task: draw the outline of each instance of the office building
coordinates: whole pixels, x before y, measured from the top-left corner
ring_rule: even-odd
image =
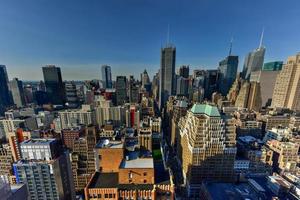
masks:
[[[14,104],[19,108],[24,106],[25,104],[25,100],[24,96],[23,85],[22,81],[21,81],[16,78],[15,78],[9,82],[9,87],[12,97]]]
[[[64,85],[62,79],[61,70],[60,68],[55,66],[56,65],[47,65],[42,68],[43,69],[44,83],[45,81],[46,90],[50,103],[54,104],[55,105],[64,105],[65,103],[65,94]]]
[[[122,105],[127,102],[127,81],[126,76],[117,76],[116,83],[116,97],[117,105]]]
[[[169,45],[166,47],[161,49],[160,78],[159,100],[159,108],[163,108],[168,99],[169,95],[174,95],[176,91],[175,84],[175,70],[176,52],[176,48],[173,46]]]
[[[58,112],[59,117],[61,122],[61,128],[64,129],[69,129],[74,128],[80,125],[95,125],[96,123],[96,118],[94,109],[89,105],[82,105],[82,108],[80,109],[75,109],[62,111]]]
[[[5,110],[5,108],[11,105],[11,100],[9,92],[8,83],[8,77],[5,65],[0,65],[0,114],[3,114]]]
[[[274,62],[270,62],[264,63],[264,64],[262,68],[262,71],[280,71],[282,70],[283,62],[284,61],[272,61]]]
[[[250,82],[246,81],[244,82],[243,82],[240,89],[235,102],[235,106],[241,108],[246,108],[250,110],[260,111],[262,105],[261,101],[261,94],[260,83],[258,82]]]
[[[94,150],[96,143],[97,139],[96,134],[96,128],[93,126],[88,126],[85,131],[85,135],[74,140],[73,143],[73,150],[71,155],[72,169],[74,180],[75,190],[78,192],[82,192],[84,188],[90,179],[92,175],[95,171],[95,157]]]
[[[181,77],[183,76],[179,76],[177,79],[177,85],[176,83],[177,88],[176,90],[176,94],[182,96],[188,96],[189,88],[189,84],[190,80],[187,78]]]
[[[145,88],[146,85],[150,84],[150,81],[149,76],[146,70],[146,68],[142,74],[141,75],[142,88],[143,86]]]
[[[139,103],[139,86],[137,82],[135,80],[133,76],[130,76],[129,81],[129,86],[128,84],[129,89],[129,93],[128,95],[130,104],[131,103]]]
[[[184,78],[189,78],[189,66],[187,65],[182,65],[179,69],[179,76],[183,77]]]
[[[179,155],[180,161],[182,165],[182,169],[184,178],[184,183],[190,198],[199,198],[199,186],[204,181],[234,181],[234,162],[236,153],[235,134],[235,127],[232,119],[226,118],[219,113],[217,107],[206,104],[196,104],[187,112],[186,116],[180,119],[179,124],[179,130],[181,138],[181,147],[182,155]]]
[[[264,46],[262,46],[263,34],[264,33],[263,31],[261,36],[260,43],[260,44],[258,48],[246,55],[245,59],[242,74],[242,78],[249,80],[250,78],[251,73],[255,71],[259,71],[262,69],[264,61],[264,57],[265,53],[266,50]]]
[[[223,60],[219,62],[219,69],[218,67],[219,73],[218,82],[219,92],[224,96],[226,96],[228,93],[232,85],[235,80],[237,75],[238,61],[238,56],[229,55]]]
[[[77,108],[79,105],[79,99],[77,95],[77,91],[76,84],[72,81],[68,82],[65,82],[65,91],[66,95],[65,93],[66,101],[66,106],[70,108]]]
[[[112,80],[111,67],[107,65],[104,65],[101,67],[102,77],[103,88],[112,88]]]
[[[271,107],[276,108],[288,108],[290,109],[299,111],[300,109],[300,57],[300,53],[299,53],[295,56],[293,56],[289,57],[286,64],[284,64],[282,69],[278,75],[276,79],[273,95],[272,99],[272,103]]]
[[[52,139],[30,139],[32,140],[27,140],[21,143],[22,159],[13,164],[14,173],[18,184],[27,184],[30,199],[33,200],[51,199],[55,200],[59,199],[63,200],[68,199],[75,199],[75,194],[72,175],[69,154],[70,153],[62,151],[62,147],[58,140]]]

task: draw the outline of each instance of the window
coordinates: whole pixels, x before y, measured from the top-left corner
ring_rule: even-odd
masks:
[[[109,198],[112,198],[114,196],[111,194],[109,194]]]
[[[105,194],[105,198],[108,198],[108,194]]]
[[[148,180],[144,179],[144,183],[147,183],[147,181]]]
[[[147,172],[144,172],[143,175],[146,176],[147,176]]]

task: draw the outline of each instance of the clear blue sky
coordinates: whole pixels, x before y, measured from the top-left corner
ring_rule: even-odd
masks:
[[[265,26],[265,35],[264,44],[267,48],[265,61],[280,60],[286,60],[287,56],[295,54],[300,51],[300,0],[295,0],[155,0],[0,0],[0,63],[6,65],[9,73],[9,78],[17,77],[24,80],[42,80],[42,72],[41,67],[45,64],[54,64],[62,68],[63,80],[101,78],[100,65],[105,64],[111,65],[114,78],[118,74],[128,75],[133,73],[136,77],[145,68],[153,75],[159,68],[161,46],[165,44],[167,39],[167,28],[170,23],[171,41],[177,46],[177,67],[182,64],[188,64],[193,68],[215,68],[220,60],[228,54],[229,42],[232,35],[234,38],[233,53],[240,56],[240,68],[241,68],[245,54],[258,46],[261,29]]]

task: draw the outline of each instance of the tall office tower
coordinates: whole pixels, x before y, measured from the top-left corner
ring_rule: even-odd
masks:
[[[26,104],[28,104],[33,103],[34,99],[34,88],[29,84],[28,84],[24,86],[24,96]]]
[[[96,129],[94,126],[90,126],[86,128],[85,132],[85,136],[76,139],[73,143],[73,151],[71,155],[72,166],[72,170],[74,179],[75,187],[76,191],[78,192],[82,191],[90,179],[92,175],[95,171],[95,161],[94,148],[96,144],[97,139],[96,134]]]
[[[132,103],[139,103],[139,86],[137,82],[135,80],[133,76],[130,76],[129,79],[129,92],[128,90],[129,94],[129,102]]]
[[[0,65],[0,114],[3,114],[7,106],[11,105],[11,100],[9,92],[8,83],[8,77],[5,65]]]
[[[205,76],[204,89],[204,98],[209,99],[211,99],[213,93],[217,90],[218,84],[218,78],[219,74],[218,70],[206,70]]]
[[[263,70],[253,72],[251,73],[250,80],[251,81],[259,82],[260,83],[262,100],[262,105],[263,107],[270,106],[271,104],[273,92],[277,76],[280,72],[282,68],[283,62],[279,61],[275,61],[277,62],[273,62],[265,63],[262,69]]]
[[[112,88],[112,82],[111,67],[107,65],[103,65],[101,68],[102,73],[102,77],[103,87],[106,88]]]
[[[182,155],[179,156],[181,161],[184,179],[189,198],[199,198],[199,188],[203,181],[234,181],[234,163],[236,152],[236,142],[235,140],[236,136],[234,123],[233,119],[221,116],[217,108],[217,107],[206,104],[196,104],[187,112],[186,116],[181,118],[179,122],[179,130],[181,138],[181,143]]]
[[[142,74],[141,75],[142,88],[143,86],[145,88],[146,85],[151,83],[150,82],[149,76],[146,70],[146,68]]]
[[[246,81],[242,83],[242,84],[235,102],[235,106],[238,107],[242,108],[246,108],[250,110],[260,111],[262,105],[261,94],[260,83],[258,82],[252,82]]]
[[[235,56],[231,55],[231,51],[230,49],[230,54],[223,60],[219,62],[219,78],[218,82],[219,92],[224,96],[226,96],[228,93],[232,85],[235,80],[237,75],[238,61],[238,56]]]
[[[25,104],[25,100],[24,96],[23,85],[22,81],[21,81],[16,78],[15,78],[9,82],[9,88],[12,95],[13,101],[15,105],[19,108],[19,107],[23,107]]]
[[[55,66],[56,65],[47,65],[42,68],[43,72],[44,80],[46,88],[46,91],[48,95],[50,102],[51,103],[55,105],[64,105],[65,101],[65,94],[64,85],[62,79],[61,70],[60,68]]]
[[[160,109],[163,108],[170,95],[174,95],[176,93],[175,82],[175,70],[176,52],[176,48],[173,46],[169,45],[166,47],[161,49],[161,56],[160,77],[160,88],[159,101],[159,105]]]
[[[242,75],[242,78],[249,80],[250,76],[250,75],[252,72],[261,70],[263,65],[265,52],[266,50],[264,46],[262,46],[264,32],[262,32],[259,46],[258,48],[248,54],[245,58]]]
[[[17,183],[26,183],[28,187],[29,195],[31,200],[53,199],[54,200],[60,199],[61,200],[71,199],[71,200],[75,199],[75,194],[72,175],[70,162],[69,153],[62,150],[62,147],[59,141],[55,139],[30,139],[32,140],[27,140],[21,143],[22,159],[12,165],[16,176]]]
[[[187,65],[182,65],[179,69],[179,76],[186,78],[189,78],[189,66]]]
[[[152,90],[153,98],[158,101],[159,100],[160,92],[159,94],[160,88],[160,72],[156,73],[153,77],[152,84]]]
[[[127,81],[126,76],[117,76],[116,81],[116,95],[117,105],[122,105],[127,102]]]
[[[189,79],[187,78],[185,78],[181,76],[180,75],[177,79],[177,85],[176,83],[177,88],[176,93],[178,95],[188,96],[189,88]]]
[[[72,81],[70,82],[65,82],[65,89],[66,103],[67,107],[74,108],[78,107],[79,103],[79,100],[77,94],[76,84]]]
[[[299,52],[296,56],[292,56],[288,58],[287,63],[283,65],[283,68],[277,76],[273,94],[272,103],[272,107],[287,108],[299,111],[300,109],[300,54]]]

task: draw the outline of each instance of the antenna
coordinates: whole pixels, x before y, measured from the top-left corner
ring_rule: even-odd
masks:
[[[233,38],[232,36],[230,42],[229,56],[230,56],[232,52]]]
[[[170,24],[168,24],[167,38],[167,45],[169,45],[170,41]]]
[[[263,47],[262,46],[264,34],[264,27],[263,27],[260,40],[259,48]]]

